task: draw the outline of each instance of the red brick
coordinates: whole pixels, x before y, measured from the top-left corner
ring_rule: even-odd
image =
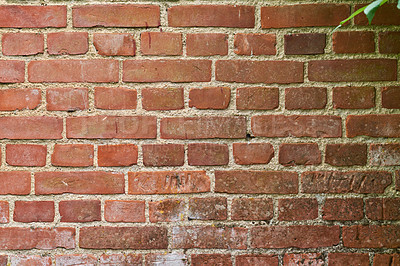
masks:
[[[331,253],[328,255],[329,265],[337,266],[344,265],[351,265],[368,266],[370,265],[369,260],[369,254],[367,253]]]
[[[400,87],[385,87],[383,88],[382,89],[382,106],[383,108],[394,109],[400,109]]]
[[[366,204],[366,215],[369,219],[374,220],[393,220],[395,221],[400,219],[400,198],[368,198],[370,199],[366,199],[365,206]]]
[[[35,191],[37,195],[60,194],[66,193],[79,194],[117,194],[124,193],[124,179],[123,174],[103,172],[98,171],[96,172],[39,172],[35,173]]]
[[[86,5],[74,6],[72,9],[73,26],[76,27],[156,27],[160,26],[160,9],[158,5],[113,5],[108,4],[106,5]]]
[[[6,144],[6,160],[7,164],[14,166],[45,166],[46,164],[47,146],[43,145],[23,144]]]
[[[19,254],[19,255],[10,256],[10,264],[8,265],[28,266],[34,265],[41,266],[51,266],[52,262],[50,257],[46,257],[39,255],[23,255]],[[2,265],[1,262],[0,265]]]
[[[188,146],[188,161],[189,165],[193,165],[197,166],[206,165],[210,166],[217,165],[227,165],[229,162],[229,150],[226,144],[202,143],[189,143]]]
[[[2,5],[0,8],[0,27],[13,28],[41,28],[54,27],[58,28],[67,26],[67,9],[65,5],[34,6],[6,5]]]
[[[6,172],[2,171],[1,173],[0,171],[0,195],[8,195],[6,194],[15,195],[26,195],[30,193],[31,187],[31,176],[29,172],[21,171],[8,171]]]
[[[52,165],[57,166],[62,166],[81,167],[92,166],[93,164],[94,153],[94,149],[93,145],[89,144],[55,144],[54,149],[51,159]]]
[[[63,123],[62,118],[54,117],[37,116],[27,117],[12,117],[0,117],[0,139],[62,139]]]
[[[396,32],[392,31],[393,32],[383,32],[379,33],[379,52],[382,54],[396,54],[400,53],[400,32]]]
[[[26,223],[35,222],[53,222],[55,216],[54,201],[15,201],[14,213],[13,220],[17,222],[22,222]]]
[[[141,51],[142,55],[182,55],[183,51],[182,44],[182,33],[162,32],[141,32]]]
[[[400,254],[396,253],[398,254],[376,254],[374,255],[373,264],[375,266],[384,266],[391,265],[395,266],[400,265]]]
[[[119,76],[118,72],[119,70],[119,66],[118,61],[114,60],[104,59],[80,60],[62,59],[64,60],[44,60],[30,61],[28,64],[28,81],[37,83],[50,82],[118,82]]]
[[[268,164],[274,156],[274,151],[273,146],[269,143],[233,143],[233,153],[234,159],[236,164],[244,165],[259,164]]]
[[[145,201],[131,200],[127,201],[119,200],[106,200],[104,206],[104,217],[107,222],[145,222]]]
[[[86,88],[74,88],[49,88],[46,90],[47,110],[52,111],[71,111],[84,110],[88,109],[89,104],[88,89]]]
[[[319,253],[307,253],[305,254],[285,254],[283,258],[283,264],[284,266],[299,265],[306,265],[321,266],[325,265],[323,256]]]
[[[357,248],[400,248],[400,225],[354,225],[352,226],[344,226],[342,236],[343,234],[343,243],[344,247]]]
[[[143,164],[146,166],[182,166],[184,163],[185,152],[183,144],[142,144],[143,158]]]
[[[198,109],[225,109],[229,106],[230,100],[230,95],[231,93],[230,88],[224,87],[206,87],[208,88],[197,89],[199,88],[190,89],[189,96],[189,107],[194,107]]]
[[[392,177],[389,172],[381,171],[363,171],[365,172],[357,171],[341,172],[327,171],[321,171],[317,172],[305,172],[301,175],[302,191],[304,193],[331,193],[335,194],[337,193],[341,194],[346,193],[359,193],[363,194],[374,193],[384,193],[384,190],[392,183]]]
[[[104,145],[98,146],[98,166],[129,166],[137,164],[138,154],[138,147],[133,144],[118,144],[114,145]]]
[[[164,227],[147,226],[139,227],[111,227],[102,226],[98,227],[84,227],[80,229],[79,246],[86,249],[166,249],[168,246],[167,229]]]
[[[338,116],[310,115],[293,115],[289,116],[279,115],[262,115],[258,116],[252,116],[251,123],[252,131],[254,136],[269,137],[310,137],[319,138],[324,137],[328,138],[341,137],[342,133],[341,118]]]
[[[101,221],[101,204],[100,200],[71,200],[69,201],[60,201],[59,206],[59,210],[61,218],[60,221],[63,222],[84,222]]]
[[[316,199],[310,198],[299,198],[295,199],[287,198],[285,199],[279,199],[278,202],[279,216],[279,220],[284,221],[312,220],[318,218],[318,203]]]
[[[272,199],[260,198],[239,198],[237,199],[233,199],[232,204],[232,220],[271,220],[273,217],[273,203]]]
[[[317,165],[321,163],[321,153],[317,143],[291,143],[289,144],[285,143],[280,145],[279,150],[279,163],[285,166],[304,165]]]
[[[9,203],[6,201],[0,201],[0,224],[8,223],[9,221]],[[1,262],[1,257],[0,260],[0,265],[2,265]]]
[[[104,254],[99,257],[99,265],[103,266],[110,265],[123,265],[138,266],[142,266],[142,262],[143,258],[142,259],[142,254]]]
[[[294,4],[296,5],[272,6],[266,6],[261,8],[261,24],[262,28],[280,28],[303,27],[337,26],[340,22],[350,15],[350,6],[346,4]]]
[[[252,87],[237,88],[236,99],[236,106],[238,110],[270,110],[278,108],[279,104],[279,88]]]
[[[308,66],[309,80],[312,81],[335,82],[364,81],[393,81],[397,80],[397,61],[390,59],[339,59],[335,60],[330,60],[310,61]]]
[[[275,34],[253,34],[237,33],[234,37],[234,48],[235,48],[234,52],[239,55],[276,55],[276,38]]]
[[[93,38],[93,43],[99,55],[114,56],[134,56],[136,49],[136,45],[133,34],[117,33],[94,33]]]
[[[136,60],[125,60],[123,63],[123,81],[126,82],[206,82],[211,81],[211,60]]]
[[[370,31],[367,32],[363,31],[343,31],[339,32],[334,32],[332,37],[333,41],[333,51],[338,54],[346,54],[351,53],[349,54],[360,53],[374,53],[375,49],[374,32]]]
[[[239,266],[247,266],[249,265],[260,266],[264,265],[277,266],[279,265],[279,259],[277,255],[257,255],[250,254],[246,255],[240,255],[236,256],[236,265]]]
[[[327,198],[323,207],[323,220],[337,220],[342,221],[361,220],[363,217],[363,202],[362,198]]]
[[[284,84],[291,83],[302,83],[304,79],[303,76],[303,63],[294,61],[260,61],[238,60],[218,60],[216,63],[216,81],[250,83],[280,83]]]
[[[369,115],[348,115],[346,121],[346,125],[347,137],[365,136],[376,137],[390,137],[395,138],[400,137],[400,114],[371,114]]]
[[[192,254],[191,258],[193,266],[205,266],[210,265],[227,266],[231,266],[232,264],[231,255],[229,254]]]
[[[327,99],[327,92],[326,88],[314,87],[302,87],[298,88],[289,88],[285,89],[285,108],[288,110],[303,109],[301,110],[318,109],[322,109],[326,107]]]
[[[6,255],[0,255],[0,265],[3,266],[7,266],[8,260],[8,256]]]
[[[142,138],[144,139],[155,138],[157,128],[156,121],[156,117],[152,116],[83,116],[79,117],[68,117],[66,120],[67,138],[72,138],[91,139],[102,138],[109,139],[113,138],[126,139],[138,139]]]
[[[0,248],[3,250],[18,250],[39,249],[43,249],[45,250],[58,248],[73,249],[75,248],[75,229],[73,228],[60,227],[56,228],[36,228],[0,227]]]
[[[185,213],[186,205],[184,200],[180,199],[166,199],[161,201],[153,202],[149,202],[149,216],[150,222],[172,222],[183,221],[185,217]]]
[[[330,247],[339,244],[340,226],[309,225],[296,225],[292,226],[258,226],[251,228],[250,232],[251,236],[251,248],[288,248],[292,247],[299,248],[307,248]]]
[[[44,38],[43,34],[35,33],[4,33],[2,36],[2,49],[3,55],[34,55],[38,54],[43,53],[44,47]]]
[[[184,92],[182,88],[143,88],[142,91],[142,105],[145,110],[176,110],[184,108]]]
[[[17,83],[24,82],[25,80],[25,62],[21,61],[13,60],[0,60],[0,83]],[[0,15],[1,13],[1,6],[0,8]]]
[[[209,197],[207,198],[190,198],[189,201],[188,220],[227,220],[227,199],[222,197]]]
[[[378,9],[373,19],[371,24],[374,25],[389,25],[393,26],[396,25],[400,25],[400,15],[397,8],[395,3],[391,4],[387,3]],[[361,15],[355,17],[354,22],[357,25],[368,25],[368,21],[366,17],[366,16]],[[359,4],[355,6],[355,10],[356,10],[362,7],[364,5]]]
[[[334,166],[346,166],[363,165],[367,165],[367,144],[326,144],[325,162]]]
[[[382,166],[391,166],[400,165],[400,144],[394,143],[392,144],[371,144],[369,152],[370,160],[371,165]]]
[[[88,254],[70,254],[68,255],[55,255],[55,262],[57,266],[60,265],[72,266],[73,265],[82,265],[93,266],[97,265],[97,259],[94,255]]]
[[[50,55],[78,55],[87,53],[89,48],[88,41],[88,32],[54,32],[47,34],[47,50]]]
[[[193,193],[210,192],[210,177],[206,175],[205,171],[162,171],[158,172],[128,172],[129,182],[128,194],[166,194],[189,193]]]
[[[284,49],[286,55],[307,55],[324,54],[326,43],[326,35],[321,33],[307,33],[303,34],[294,34],[284,35]]]
[[[251,171],[238,170],[234,171],[215,171],[215,192],[228,193],[251,194],[298,194],[298,178],[297,173],[291,172],[265,171]]]
[[[37,108],[41,102],[41,93],[40,89],[34,88],[33,89],[27,88],[14,88],[10,89],[2,89],[0,92],[0,111],[11,111],[28,109],[28,110]]]
[[[333,87],[333,107],[337,109],[367,109],[375,107],[375,87]]]
[[[187,258],[185,254],[173,252],[174,253],[169,253],[163,252],[165,253],[154,253],[146,254],[145,259],[146,263],[144,264],[145,266],[162,265],[188,265],[187,262]],[[142,266],[142,263],[140,263],[140,266]]]
[[[171,247],[176,248],[191,249],[189,248],[212,249],[246,249],[247,235],[247,229],[239,227],[224,227],[202,226],[194,226],[178,227],[176,226],[172,228],[172,234]]]
[[[223,27],[246,28],[253,28],[255,24],[255,9],[253,6],[227,5],[184,5],[180,6],[173,6],[168,9],[168,25],[171,27]]]
[[[190,34],[190,33],[186,35],[186,48],[187,52],[186,52],[188,56],[202,56],[223,55],[228,55],[228,35],[221,33],[200,33]]]
[[[222,116],[208,116],[206,117],[170,117],[161,119],[161,138],[166,139],[195,139],[218,138],[246,138],[246,118],[242,116],[220,117]]]
[[[137,92],[135,89],[131,89],[122,87],[111,88],[105,87],[95,87],[95,95],[94,93],[95,101],[95,107],[99,109],[112,110],[117,110],[136,109],[137,101]]]

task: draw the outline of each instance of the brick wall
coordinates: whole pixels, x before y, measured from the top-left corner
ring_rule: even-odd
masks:
[[[329,265],[399,265],[400,231],[400,87],[398,74],[400,46],[400,12],[392,2],[378,11],[371,28],[363,16],[356,17],[349,25],[332,34],[333,28],[359,6],[360,1],[307,1],[303,3],[288,1],[156,1],[142,2],[29,0],[22,2],[5,1],[0,7],[1,58],[0,63],[0,136],[1,157],[0,188],[0,265]]]

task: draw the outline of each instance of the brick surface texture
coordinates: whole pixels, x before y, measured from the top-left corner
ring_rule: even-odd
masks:
[[[341,265],[400,266],[400,13],[394,0],[381,6],[370,27],[364,13],[357,16],[337,31],[332,30],[354,10],[371,1],[337,0],[276,1],[232,0],[78,0],[0,0],[0,266],[39,265],[234,266]]]

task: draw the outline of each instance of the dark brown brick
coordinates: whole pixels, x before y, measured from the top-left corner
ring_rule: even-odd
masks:
[[[283,36],[285,41],[284,46],[285,54],[290,55],[302,55],[323,54],[326,44],[326,35],[321,33],[308,33],[304,34],[292,34]]]

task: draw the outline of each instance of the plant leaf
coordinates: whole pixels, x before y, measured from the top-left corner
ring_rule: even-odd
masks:
[[[375,15],[376,12],[379,7],[388,1],[389,0],[377,0],[371,3],[372,4],[367,5],[364,11],[368,19],[369,23],[370,25],[372,21],[372,20]]]
[[[367,7],[368,6],[365,6],[357,10],[349,16],[349,17],[342,21],[340,23],[341,26],[354,17],[364,11]]]
[[[400,9],[400,0],[398,0],[397,8]]]

